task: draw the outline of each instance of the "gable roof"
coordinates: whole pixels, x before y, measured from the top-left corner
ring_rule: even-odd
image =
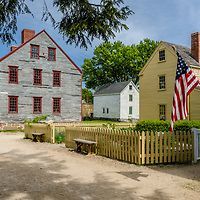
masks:
[[[7,58],[8,57],[13,54],[24,46],[32,40],[38,36],[42,33],[45,33],[57,47],[67,58],[76,69],[82,74],[82,71],[72,60],[64,51],[53,39],[45,30],[43,30],[41,31],[35,35],[35,36],[23,43],[15,49],[16,50],[11,51],[7,54],[1,58],[0,57],[0,62]]]
[[[193,67],[198,67],[198,68],[200,67],[200,63],[199,63],[192,57],[190,48],[175,44],[163,41],[162,40],[150,57],[146,63],[141,70],[139,74],[140,77],[144,72],[146,68],[152,59],[155,55],[158,50],[159,48],[160,50],[161,45],[165,45],[165,46],[170,52],[176,56],[176,54],[175,50],[178,51],[178,52],[186,62],[187,64],[192,66]]]
[[[136,87],[132,81],[133,80],[129,80],[127,81],[121,82],[117,82],[110,84],[112,83],[106,84],[104,85],[99,87],[94,94],[95,95],[111,94],[115,94],[113,93],[117,94],[121,93],[122,89],[123,90],[131,81],[134,86],[136,89]]]
[[[178,52],[188,65],[199,66],[200,66],[200,65],[192,56],[190,48],[184,46],[171,43],[167,42],[162,42],[165,44],[173,48],[175,47],[176,51]]]

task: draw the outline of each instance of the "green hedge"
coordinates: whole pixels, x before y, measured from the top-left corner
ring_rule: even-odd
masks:
[[[170,122],[169,121],[151,120],[146,120],[142,121],[139,121],[136,125],[134,129],[137,131],[169,131],[170,126]],[[174,131],[190,131],[192,127],[193,128],[200,128],[200,121],[193,121],[181,120],[183,121],[179,121],[175,122],[174,127]]]

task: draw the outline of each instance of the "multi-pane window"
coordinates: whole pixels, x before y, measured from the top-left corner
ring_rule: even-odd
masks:
[[[129,101],[132,102],[133,100],[133,95],[129,95]]]
[[[17,84],[18,82],[18,67],[14,66],[9,66],[9,83],[12,83]]]
[[[50,48],[49,46],[48,51],[48,60],[51,61],[55,61],[56,59],[56,48]]]
[[[53,71],[53,86],[56,87],[60,87],[61,85],[61,72],[59,71]]]
[[[18,96],[8,96],[8,112],[11,113],[18,113]]]
[[[161,50],[160,52],[159,50],[159,61],[164,61],[165,59],[165,50]]]
[[[159,105],[159,119],[162,120],[166,120],[166,105]]]
[[[55,113],[61,113],[61,98],[53,98],[53,113],[57,114]]]
[[[42,97],[33,97],[33,113],[38,114],[42,113]]]
[[[31,58],[38,59],[39,59],[39,45],[31,45]]]
[[[36,85],[41,85],[42,83],[42,69],[34,69],[33,74],[33,84]]]
[[[132,90],[132,85],[129,85],[129,90]]]
[[[161,75],[163,76],[159,76],[159,89],[161,90],[166,88],[165,76]]]
[[[129,115],[133,114],[132,113],[132,106],[129,106]]]

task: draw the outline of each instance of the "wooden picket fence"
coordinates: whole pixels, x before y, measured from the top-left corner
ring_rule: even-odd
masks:
[[[173,163],[184,163],[193,161],[194,153],[193,146],[193,134],[190,132],[176,132],[171,134],[170,132],[141,132],[116,130],[99,128],[68,127],[65,127],[63,130],[65,134],[65,146],[71,148],[75,148],[75,143],[72,139],[78,138],[90,140],[97,142],[96,149],[94,150],[97,155],[99,155],[131,163],[139,164],[150,164]]]

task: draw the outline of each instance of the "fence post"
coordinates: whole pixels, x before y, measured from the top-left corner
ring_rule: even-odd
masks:
[[[192,128],[192,132],[194,136],[193,139],[194,137],[194,143],[193,141],[194,147],[193,146],[194,153],[193,151],[194,155],[193,163],[197,163],[197,160],[200,155],[198,155],[199,149],[198,151],[199,146],[198,148],[198,141],[199,143],[198,138],[199,140],[198,135],[200,134],[200,130],[195,128]]]
[[[53,145],[55,142],[55,125],[53,125],[51,126],[52,130],[51,128],[52,134],[52,138],[51,138]]]

